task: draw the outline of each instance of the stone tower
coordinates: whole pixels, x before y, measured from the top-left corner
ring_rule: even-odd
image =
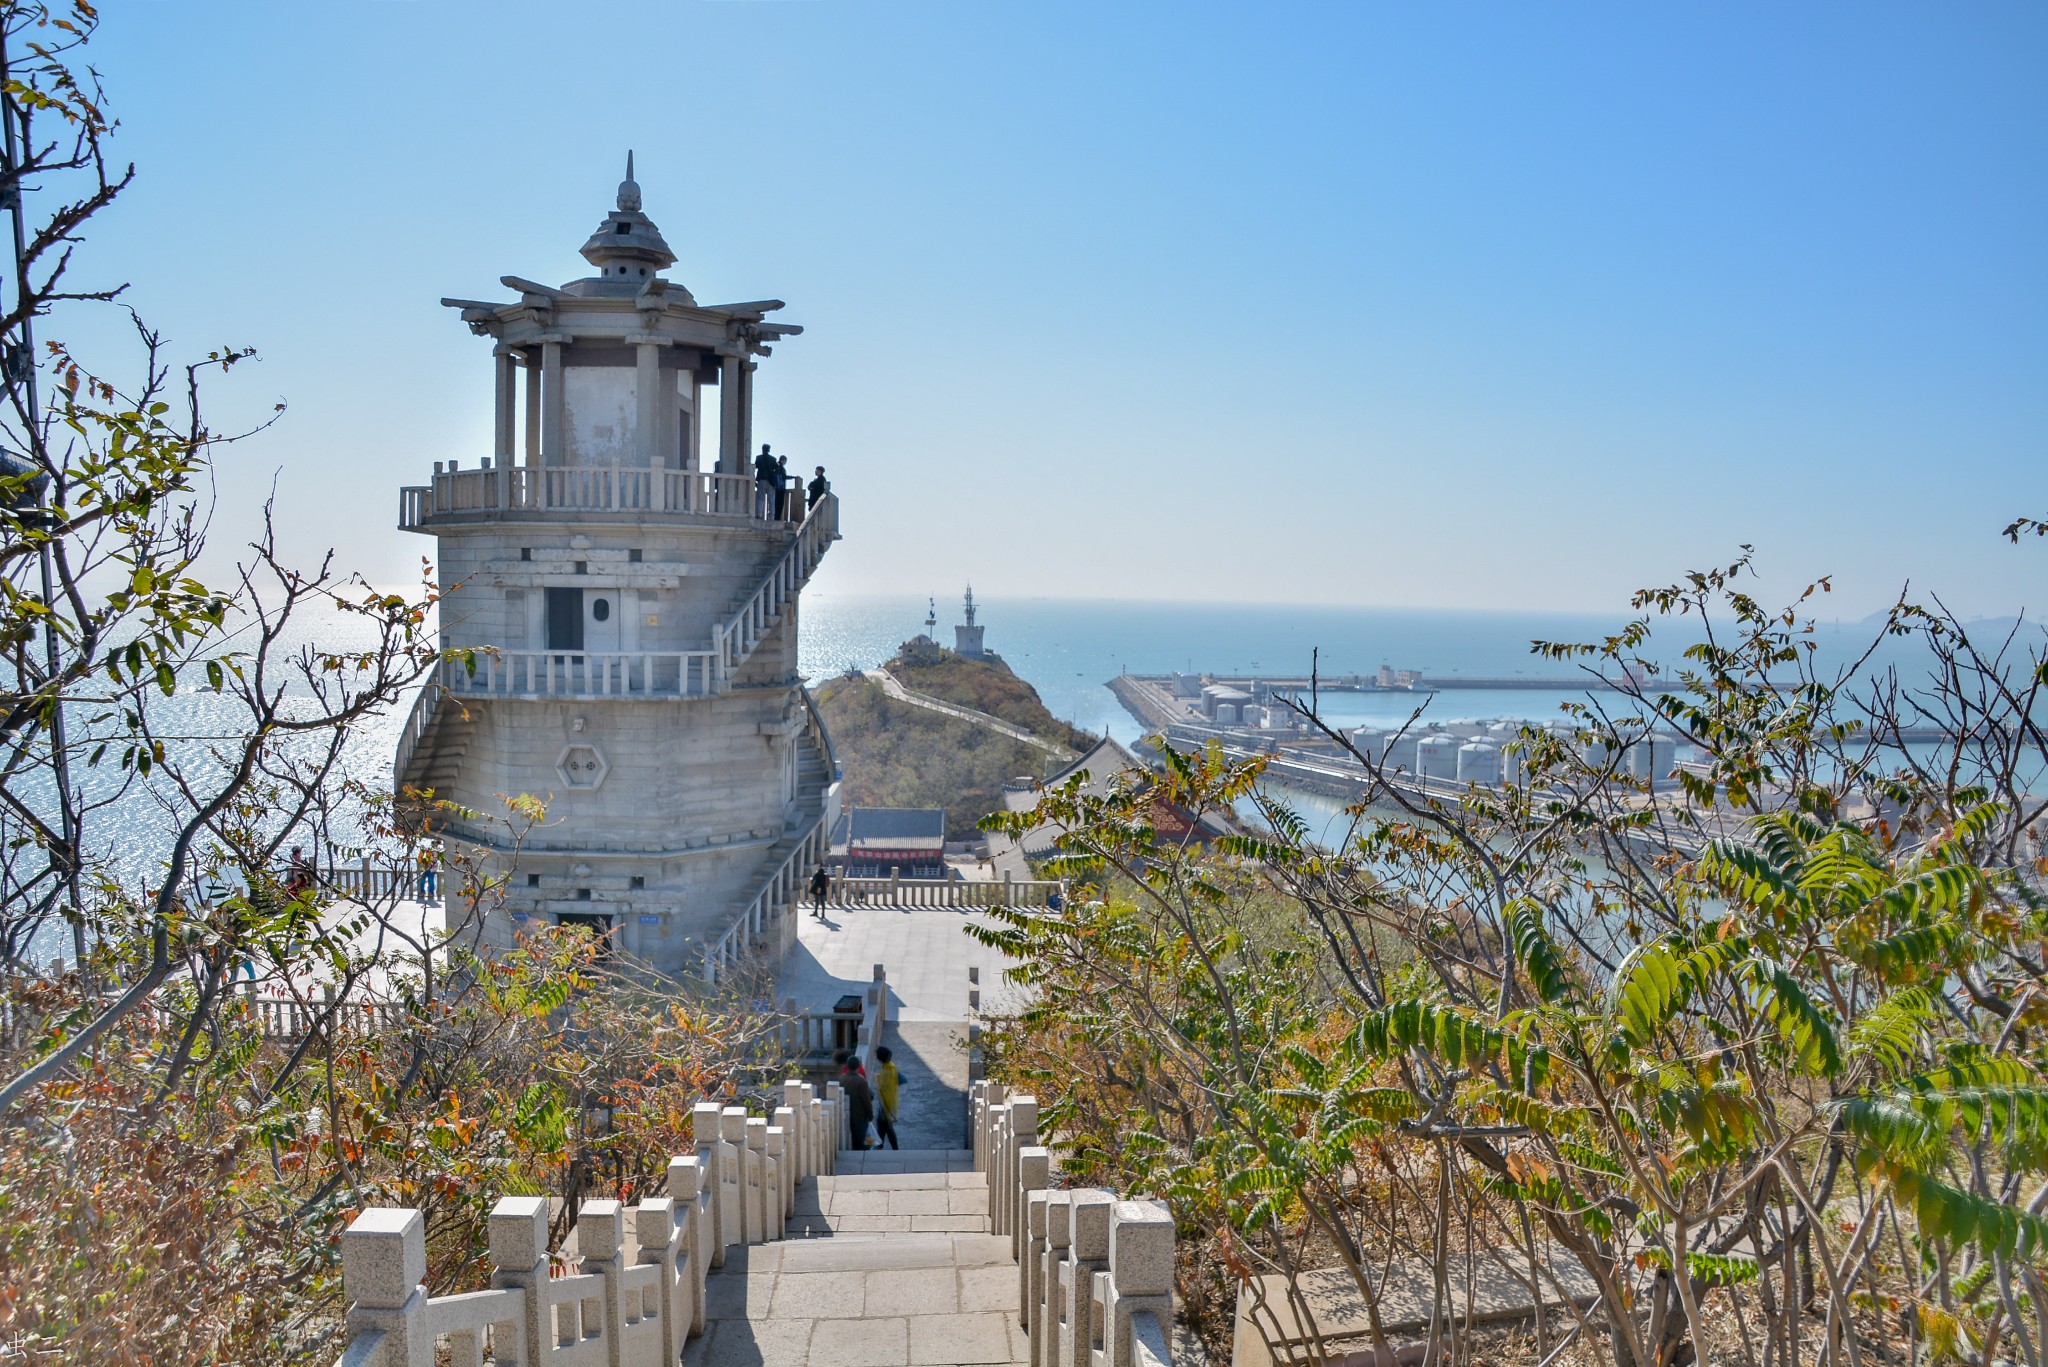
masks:
[[[437,538],[443,648],[474,653],[446,666],[414,706],[394,764],[399,790],[423,789],[479,816],[434,810],[435,829],[511,874],[507,907],[483,928],[490,944],[509,945],[524,923],[585,924],[665,970],[716,976],[750,949],[793,941],[795,893],[822,858],[839,803],[829,737],[797,675],[798,596],[837,533],[838,500],[829,494],[810,507],[799,482],[758,481],[750,461],[754,372],[774,341],[802,329],[765,321],[780,300],[706,306],[661,273],[677,259],[642,206],[630,155],[616,205],[581,249],[595,273],[557,288],[506,275],[513,302],[446,300],[475,334],[495,342],[495,443],[486,459],[436,462],[431,484],[402,489],[400,528]],[[511,850],[503,797],[523,793],[547,798],[547,819]],[[715,402],[716,450],[705,448]]]

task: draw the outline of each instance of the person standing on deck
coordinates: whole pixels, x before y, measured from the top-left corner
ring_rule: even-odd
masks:
[[[813,918],[823,921],[826,919],[825,910],[829,890],[830,880],[826,867],[822,864],[817,867],[808,884],[808,890],[814,904]]]
[[[756,514],[763,521],[773,516],[776,504],[779,475],[779,469],[776,458],[771,455],[769,443],[763,443],[759,454],[753,462],[756,481]]]
[[[876,1048],[875,1055],[879,1065],[876,1071],[875,1086],[877,1105],[875,1123],[879,1147],[883,1141],[892,1149],[900,1149],[895,1127],[895,1121],[898,1110],[900,1074],[893,1060],[892,1052],[886,1045]]]
[[[850,1136],[849,1149],[860,1151],[868,1148],[867,1132],[873,1120],[873,1100],[868,1081],[848,1053],[842,1052],[837,1056],[842,1069],[839,1080],[846,1098]]]
[[[809,509],[815,509],[830,490],[829,484],[826,478],[824,466],[818,465],[815,469],[815,474],[807,489]]]
[[[787,456],[777,458],[776,469],[775,518],[779,521],[786,521],[788,517],[789,479],[787,467]]]

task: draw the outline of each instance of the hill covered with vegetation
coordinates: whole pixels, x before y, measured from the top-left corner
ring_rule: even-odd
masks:
[[[1056,744],[1082,754],[1098,739],[1053,716],[1032,686],[1016,675],[1000,659],[974,660],[946,650],[932,657],[899,656],[885,666],[907,689],[962,706],[986,712]]]
[[[977,839],[976,821],[1001,807],[1002,783],[1017,776],[1041,777],[1065,763],[1046,750],[986,727],[890,697],[880,685],[858,674],[833,678],[814,691],[844,772],[845,800],[849,806],[942,807],[948,813],[948,840]],[[970,660],[946,652],[937,662],[910,664],[899,658],[886,666],[908,689],[993,715],[1078,752],[1094,742],[1088,735],[1053,717],[1031,686],[999,663]]]

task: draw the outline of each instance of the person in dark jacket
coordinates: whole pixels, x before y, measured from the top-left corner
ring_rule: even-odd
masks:
[[[777,457],[776,465],[775,516],[777,521],[786,521],[788,516],[789,482],[786,457]]]
[[[864,1150],[868,1147],[867,1132],[873,1120],[873,1106],[872,1093],[867,1079],[849,1054],[842,1052],[836,1057],[842,1069],[838,1079],[846,1098],[850,1136],[850,1141],[846,1147],[853,1150]]]
[[[763,443],[759,455],[755,458],[753,465],[756,481],[756,510],[758,518],[765,520],[774,515],[780,476],[780,468],[767,443]]]
[[[816,468],[814,477],[808,486],[808,509],[815,509],[831,489],[825,475],[825,467],[819,464]]]
[[[813,917],[823,922],[826,918],[826,905],[830,887],[830,878],[826,867],[822,864],[817,867],[808,884],[808,890],[814,905]]]

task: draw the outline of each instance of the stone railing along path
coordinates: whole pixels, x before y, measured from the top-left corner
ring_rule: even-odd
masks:
[[[379,1208],[360,1214],[341,1237],[349,1341],[337,1367],[480,1367],[486,1363],[542,1367],[761,1367],[967,1367],[1164,1367],[1169,1364],[1174,1231],[1166,1208],[1099,1190],[1056,1189],[1050,1150],[1038,1142],[1036,1101],[982,1081],[971,1085],[968,1148],[847,1152],[845,1102],[839,1086],[787,1081],[770,1117],[705,1102],[694,1109],[695,1151],[671,1159],[664,1192],[628,1207],[615,1200],[584,1201],[564,1248],[550,1251],[547,1198],[505,1197],[490,1215],[491,1286],[447,1297],[426,1294],[425,1224],[419,1211]],[[864,1046],[888,1026],[880,975],[863,1011]]]

